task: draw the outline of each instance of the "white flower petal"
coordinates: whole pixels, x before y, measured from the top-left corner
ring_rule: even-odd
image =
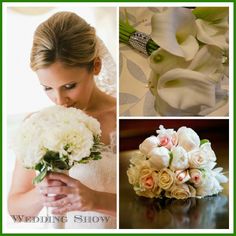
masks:
[[[196,38],[191,35],[189,35],[180,45],[180,47],[182,50],[183,51],[185,60],[188,61],[193,59],[199,48],[199,45],[196,39]]]
[[[154,97],[155,96],[157,95],[157,85],[159,77],[160,76],[153,71],[151,71],[149,78],[149,80],[148,85],[150,90]]]
[[[190,159],[191,154],[190,156],[190,151],[194,150],[195,152],[195,149],[198,150],[198,148],[200,145],[200,139],[198,135],[193,129],[182,126],[184,127],[180,127],[177,132],[178,140],[178,145],[185,149],[188,153]]]
[[[205,74],[210,75],[216,72],[222,64],[223,55],[221,50],[218,47],[206,45],[200,49],[192,61],[188,68],[188,69],[200,72]]]
[[[222,167],[218,167],[213,170],[213,171],[217,173],[219,173],[223,171],[223,168]]]
[[[188,43],[184,43],[185,41],[190,35],[195,36],[196,34],[196,30],[195,17],[192,13],[190,9],[176,7],[171,9],[171,7],[166,10],[155,14],[152,18],[152,31],[151,36],[154,41],[162,48],[167,51],[177,56],[184,57],[186,60],[186,54],[188,59],[193,58],[195,50],[191,50],[191,53],[185,51],[190,49],[190,41],[194,49],[196,45],[196,41],[187,39]],[[188,44],[187,48],[184,44]],[[182,48],[180,45],[183,43]]]
[[[216,175],[216,179],[221,183],[227,183],[228,182],[228,178],[221,173],[219,173]]]
[[[184,58],[176,56],[160,48],[159,49],[153,52],[149,58],[149,63],[151,68],[156,74],[161,75],[172,69],[177,68],[185,68],[189,66],[189,62],[186,62]]]
[[[199,108],[204,105],[212,108],[215,104],[215,88],[214,84],[209,81],[206,75],[193,71],[185,69],[174,69],[169,71],[160,77],[158,81],[157,90],[158,96],[168,104],[172,107],[177,109],[186,110],[192,108]]]
[[[223,50],[228,50],[228,41],[227,43],[228,36],[228,32],[227,28],[221,27],[215,24],[210,23],[212,22],[205,21],[201,19],[197,19],[196,21],[197,29],[197,36],[198,40],[206,44],[213,45],[217,46]]]
[[[147,138],[139,145],[140,152],[141,151],[143,154],[148,155],[149,152],[154,148],[158,146],[158,140],[156,136],[151,136]]]
[[[153,148],[149,154],[150,155],[150,159],[149,160],[155,168],[155,169],[159,170],[161,169],[169,166],[169,159],[170,161],[169,150],[167,148],[163,147],[155,147],[157,148]]]
[[[209,161],[206,167],[206,169],[212,170],[216,165],[218,163],[214,162],[210,161],[210,163]]]

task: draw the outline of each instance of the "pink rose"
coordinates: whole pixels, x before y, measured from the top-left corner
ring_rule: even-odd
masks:
[[[172,129],[165,129],[161,124],[159,127],[159,130],[155,131],[158,133],[157,140],[158,138],[158,145],[166,148],[170,150],[173,146],[176,146],[177,142],[177,133]]]
[[[152,175],[147,175],[149,176],[144,176],[140,178],[140,182],[141,186],[147,189],[152,189],[155,184],[155,181]]]
[[[202,182],[202,172],[198,169],[190,169],[190,182],[194,183],[195,186],[199,186]]]
[[[177,170],[176,172],[175,170],[176,180],[176,184],[181,184],[186,182],[191,179],[190,178],[189,171],[187,170]]]

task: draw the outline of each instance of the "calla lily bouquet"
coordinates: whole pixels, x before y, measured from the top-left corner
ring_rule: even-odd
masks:
[[[33,114],[23,122],[18,131],[13,143],[13,148],[17,156],[22,162],[24,167],[38,171],[38,175],[34,178],[33,183],[36,184],[42,181],[49,172],[65,172],[77,164],[85,164],[93,160],[97,160],[101,159],[101,154],[102,144],[100,141],[101,132],[100,127],[100,123],[95,119],[87,115],[81,110],[74,108],[67,108],[60,106],[52,106]]]
[[[221,87],[222,82],[228,80],[229,23],[229,9],[226,7],[198,7],[194,9],[190,9],[179,7],[167,7],[158,9],[151,19],[151,34],[145,39],[141,32],[138,34],[136,29],[129,24],[128,20],[124,21],[120,20],[120,42],[130,45],[149,56],[148,60],[151,69],[151,73],[149,79],[149,86],[150,90],[155,97],[155,109],[162,115],[206,115],[227,103],[228,99],[228,92]],[[145,47],[142,42],[145,42]],[[140,33],[141,37],[138,37]]]
[[[137,195],[152,198],[163,198],[163,197],[179,199],[186,199],[192,197],[203,197],[217,194],[223,190],[221,183],[226,183],[228,180],[226,176],[222,173],[223,168],[219,167],[215,168],[216,164],[216,156],[213,150],[212,150],[210,141],[206,139],[200,140],[199,136],[193,129],[185,127],[180,127],[177,132],[173,129],[166,129],[161,125],[157,131],[158,135],[149,137],[142,142],[139,147],[139,151],[130,159],[130,166],[127,171],[128,179]]]

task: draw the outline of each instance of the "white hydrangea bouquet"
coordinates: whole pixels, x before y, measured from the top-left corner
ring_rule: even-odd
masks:
[[[100,141],[101,130],[100,129],[100,123],[95,119],[87,115],[83,112],[75,108],[67,108],[60,106],[52,106],[33,114],[22,123],[13,142],[13,148],[16,154],[22,161],[23,165],[27,168],[36,170],[39,174],[34,178],[33,183],[36,184],[42,181],[49,172],[60,172],[67,171],[76,164],[82,163],[86,163],[92,160],[97,160],[101,158],[101,152],[102,144]]]
[[[226,183],[228,180],[226,176],[222,173],[223,167],[214,168],[216,165],[216,156],[211,147],[211,143],[206,139],[200,140],[199,136],[193,129],[185,127],[179,128],[177,132],[172,129],[165,129],[161,124],[157,132],[158,135],[149,137],[142,142],[139,147],[139,151],[130,159],[130,166],[127,171],[128,179],[137,195],[152,198],[161,198],[163,197],[181,199],[186,199],[192,197],[203,197],[217,194],[223,190],[221,183]]]

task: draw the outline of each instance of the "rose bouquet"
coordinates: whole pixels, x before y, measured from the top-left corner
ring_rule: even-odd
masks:
[[[228,98],[227,85],[228,81],[229,49],[229,9],[226,7],[198,7],[194,9],[189,9],[181,7],[168,7],[164,8],[156,8],[156,12],[151,19],[151,34],[149,35],[138,31],[126,21],[120,21],[120,42],[127,44],[145,54],[149,56],[148,60],[151,71],[148,82],[150,91],[155,98],[155,108],[158,113],[162,115],[206,115],[214,111],[227,104]]]
[[[139,147],[139,152],[130,159],[130,166],[127,172],[129,183],[133,185],[133,188],[137,195],[152,198],[160,198],[165,197],[169,198],[184,199],[191,197],[203,197],[217,194],[223,190],[223,187],[219,184],[228,182],[227,177],[223,175],[221,167],[215,168],[216,164],[216,156],[211,147],[211,143],[205,139],[201,140],[195,131],[190,128],[184,127],[179,128],[177,132],[172,129],[166,129],[161,125],[157,131],[158,135],[149,137],[142,142]]]
[[[39,173],[32,182],[35,184],[41,182],[50,170],[51,171],[60,172],[68,170],[76,164],[89,162],[91,160],[97,160],[101,158],[101,150],[102,144],[100,140],[101,131],[99,122],[95,119],[87,115],[83,112],[75,108],[65,108],[61,106],[52,106],[34,114],[24,121],[19,129],[13,144],[13,147],[17,156],[22,160],[23,165],[27,168],[36,170]]]

